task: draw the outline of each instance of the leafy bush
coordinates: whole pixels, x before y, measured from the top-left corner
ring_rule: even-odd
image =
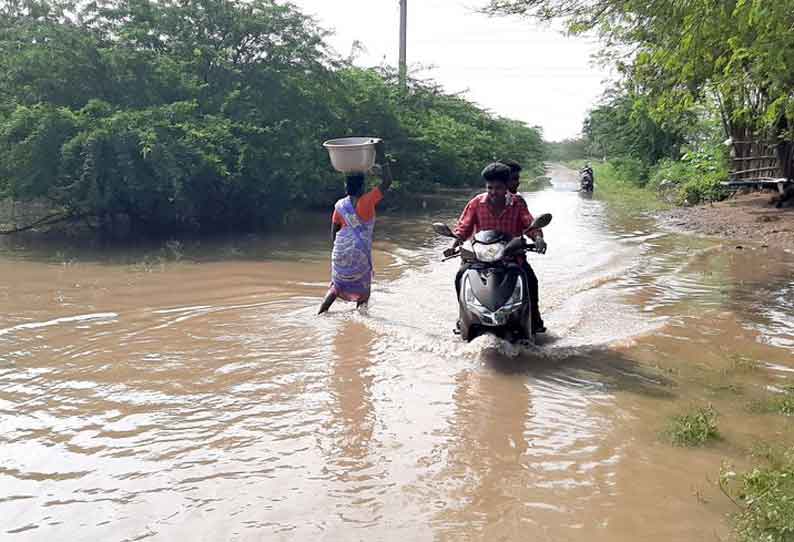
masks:
[[[640,159],[625,156],[623,157],[616,157],[610,160],[615,172],[616,177],[622,182],[636,186],[642,187],[646,184],[648,171],[647,165]]]
[[[711,147],[702,151],[685,153],[678,161],[667,159],[660,161],[651,174],[649,185],[658,190],[668,190],[672,187],[675,191],[677,204],[695,204],[724,199],[725,193],[720,183],[728,178],[727,160],[721,147]]]
[[[699,203],[719,201],[725,198],[725,193],[720,184],[723,178],[710,176],[706,176],[699,179],[694,179],[681,186],[678,197],[678,204],[694,205]]]
[[[694,412],[678,415],[672,417],[665,432],[666,435],[674,445],[691,447],[703,445],[710,441],[715,440],[720,438],[716,422],[717,417],[717,413],[710,404],[709,406],[697,408]]]
[[[731,470],[723,469],[720,479],[720,485],[727,494],[732,495],[743,508],[737,518],[737,535],[742,542],[791,542],[794,538],[794,449],[781,454],[772,454],[768,465],[755,468],[739,477]]]

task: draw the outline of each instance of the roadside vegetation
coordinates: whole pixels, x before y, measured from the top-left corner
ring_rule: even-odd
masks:
[[[724,466],[720,476],[720,486],[724,493],[730,497],[740,510],[736,515],[736,532],[738,540],[742,542],[791,542],[794,538],[794,449],[785,449],[765,447],[756,454],[756,460],[760,462],[758,466],[743,474],[739,474]]]
[[[611,63],[621,76],[586,120],[582,139],[553,145],[549,154],[559,160],[589,159],[609,163],[619,177],[677,204],[695,204],[724,198],[719,182],[727,179],[731,146],[725,141],[765,141],[775,145],[779,156],[786,158],[794,151],[794,57],[790,53],[794,48],[794,0],[771,2],[732,0],[721,2],[698,0],[686,2],[637,2],[633,0],[491,0],[488,10],[493,14],[530,16],[543,20],[560,20],[572,34],[597,33],[602,39],[601,60]],[[784,159],[784,174],[794,178],[790,160]]]
[[[540,130],[493,114],[427,80],[411,80],[403,91],[393,70],[383,67],[364,69],[328,50],[325,31],[291,4],[267,0],[228,2],[220,0],[124,2],[120,1],[24,0],[0,3],[0,198],[26,204],[37,202],[54,212],[50,219],[77,218],[101,230],[114,230],[120,222],[135,234],[161,236],[180,231],[256,230],[280,221],[289,210],[315,206],[329,207],[342,191],[341,176],[332,170],[321,142],[334,136],[369,135],[385,138],[394,163],[395,191],[404,193],[475,184],[483,164],[501,156],[519,160],[530,173],[541,174],[544,149]]]
[[[635,206],[655,208],[672,205],[688,205],[722,200],[726,195],[720,183],[728,178],[729,148],[723,143],[724,135],[714,115],[693,116],[686,130],[673,131],[656,123],[648,111],[637,113],[638,105],[626,96],[617,96],[591,111],[584,124],[584,136],[580,139],[551,144],[548,154],[561,157],[562,161],[573,167],[580,167],[586,162],[590,162],[596,174],[597,191],[608,198]]]

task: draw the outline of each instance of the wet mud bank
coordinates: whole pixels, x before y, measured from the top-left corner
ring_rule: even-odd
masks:
[[[739,245],[749,243],[758,246],[784,250],[794,253],[794,208],[790,207],[779,209],[769,202],[772,198],[772,193],[753,193],[739,195],[734,198],[718,203],[686,208],[678,208],[660,213],[658,218],[662,228],[685,233],[693,233],[721,238]]]

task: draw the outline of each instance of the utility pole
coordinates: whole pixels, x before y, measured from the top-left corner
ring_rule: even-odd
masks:
[[[399,62],[399,80],[401,88],[405,90],[407,86],[407,67],[406,63],[407,39],[407,0],[400,0],[400,39]]]

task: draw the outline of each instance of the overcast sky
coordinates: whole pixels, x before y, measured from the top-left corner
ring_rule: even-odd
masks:
[[[546,140],[559,140],[579,134],[588,109],[594,105],[601,94],[607,74],[592,63],[590,56],[597,48],[595,41],[565,36],[553,29],[519,18],[490,18],[474,12],[474,8],[483,4],[483,0],[408,0],[408,64],[412,71],[421,66],[433,66],[416,74],[422,77],[432,77],[451,92],[465,91],[468,98],[496,113],[542,127]],[[399,0],[291,0],[307,13],[314,15],[323,27],[334,32],[329,42],[340,56],[347,57],[356,39],[367,49],[357,59],[357,65],[370,66],[384,63],[396,66],[398,54]]]

